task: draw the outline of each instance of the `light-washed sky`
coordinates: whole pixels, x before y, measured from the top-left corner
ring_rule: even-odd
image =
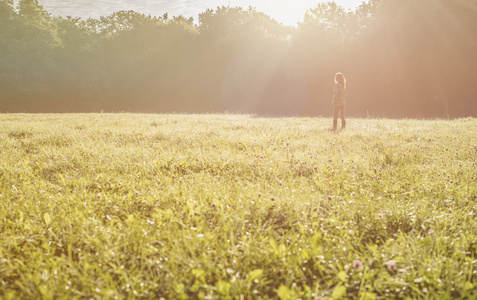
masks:
[[[197,23],[199,14],[205,11],[209,8],[215,8],[218,6],[229,6],[233,7],[238,6],[245,8],[251,6],[286,25],[294,25],[303,20],[305,13],[308,9],[316,7],[319,2],[328,2],[325,0],[39,0],[39,2],[48,11],[54,15],[71,16],[78,16],[83,18],[105,16],[117,11],[124,10],[132,10],[150,15],[161,16],[167,12],[171,16],[182,15],[186,17],[193,17]],[[364,0],[335,0],[336,3],[347,9],[355,10]]]

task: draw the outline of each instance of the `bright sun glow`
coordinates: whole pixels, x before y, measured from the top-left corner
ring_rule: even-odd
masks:
[[[307,10],[314,8],[320,3],[326,2],[328,1],[306,0],[296,0],[292,1],[288,0],[233,0],[229,1],[220,1],[228,3],[224,5],[240,6],[245,8],[249,6],[256,7],[257,11],[261,11],[282,23],[286,25],[295,25],[303,20],[303,18]],[[364,1],[354,0],[337,0],[333,1],[346,9],[354,10]]]
[[[149,15],[161,16],[166,12],[171,16],[175,16],[182,15],[186,17],[193,17],[197,22],[199,14],[209,9],[214,9],[219,6],[226,6],[247,8],[250,6],[255,7],[257,11],[262,12],[283,24],[293,26],[302,21],[307,10],[314,8],[320,3],[329,2],[326,0],[159,0],[70,0],[65,0],[61,1],[51,0],[39,0],[39,3],[46,9],[54,15],[71,16],[77,16],[86,18],[91,17],[97,18],[108,15],[116,11],[125,10],[132,10]],[[346,9],[354,10],[362,4],[363,0],[335,0],[335,2]],[[19,0],[13,0],[17,4]]]

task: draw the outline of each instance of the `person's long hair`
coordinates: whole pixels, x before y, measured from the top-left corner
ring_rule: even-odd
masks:
[[[345,89],[346,87],[346,80],[344,76],[341,72],[337,72],[339,73],[336,73],[335,78],[334,77],[335,84],[340,83]]]

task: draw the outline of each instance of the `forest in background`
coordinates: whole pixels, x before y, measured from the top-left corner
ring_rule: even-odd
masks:
[[[347,114],[353,116],[435,118],[477,116],[477,0],[369,0],[354,11],[349,11],[331,2],[311,8],[296,27],[285,26],[253,8],[219,7],[203,12],[197,20],[180,16],[149,16],[130,11],[122,11],[97,19],[85,19],[50,15],[36,0],[22,0],[15,6],[12,0],[0,0],[0,112],[115,112],[119,111],[164,113],[175,112],[193,113],[226,112],[268,115],[285,115],[330,116],[334,74],[340,70],[347,77]]]

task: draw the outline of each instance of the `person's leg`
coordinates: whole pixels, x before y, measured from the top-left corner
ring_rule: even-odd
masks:
[[[336,130],[337,128],[337,121],[339,113],[339,107],[335,107],[337,106],[333,107],[334,111],[333,126],[333,130]]]
[[[343,105],[340,110],[341,110],[341,116],[342,128],[345,128],[346,124],[345,118],[344,114],[345,116],[345,106]]]

